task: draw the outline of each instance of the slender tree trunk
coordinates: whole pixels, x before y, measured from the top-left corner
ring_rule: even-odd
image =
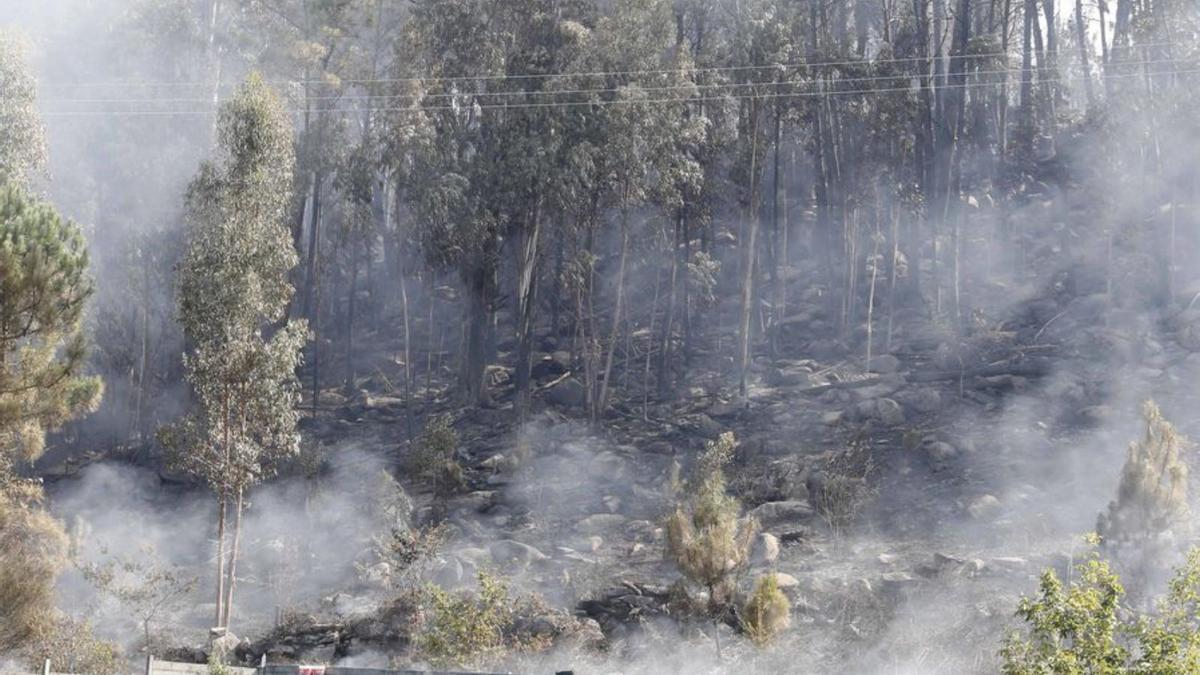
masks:
[[[231,546],[227,580],[225,587],[225,599],[223,607],[223,618],[221,624],[227,628],[230,626],[231,616],[236,579],[236,568],[239,555],[241,529],[242,531],[242,518],[244,507],[244,490],[239,487],[236,493],[234,512],[234,520],[233,537]]]
[[[530,400],[530,386],[533,333],[536,319],[536,305],[538,246],[540,233],[541,207],[539,198],[533,207],[532,214],[527,225],[523,230],[520,244],[518,266],[518,343],[515,382],[515,407],[518,421],[525,421],[528,415]]]
[[[137,431],[140,443],[145,444],[149,442],[149,436],[145,416],[145,395],[147,363],[148,359],[150,295],[149,260],[142,258],[142,304],[140,333],[141,333],[135,418]]]
[[[214,626],[221,627],[224,615],[223,609],[225,572],[225,550],[224,552],[227,502],[225,490],[221,490],[218,495],[217,534],[216,549],[216,597],[214,619]]]
[[[748,384],[750,357],[750,341],[751,321],[758,228],[757,162],[759,107],[757,99],[750,102],[751,149],[748,200],[747,206],[743,258],[741,300],[741,312],[739,326],[739,397],[742,405],[748,405]]]
[[[620,255],[617,282],[616,297],[602,378],[599,384],[599,394],[596,398],[592,419],[593,423],[598,422],[606,411],[614,356],[618,340],[619,330],[623,316],[628,246],[628,225],[629,215],[627,206],[622,206],[620,230]]]
[[[1089,110],[1095,106],[1095,96],[1092,84],[1088,52],[1086,27],[1084,17],[1082,0],[1075,0],[1075,17],[1076,33],[1080,58],[1085,93]]]
[[[354,388],[356,379],[354,347],[354,337],[358,289],[359,267],[360,263],[359,259],[358,242],[351,240],[351,280],[349,286],[349,295],[347,305],[346,374],[346,386],[347,392],[352,392]]]
[[[404,339],[403,346],[405,400],[406,436],[410,441],[413,437],[413,370],[411,347],[411,326],[409,300],[404,270],[402,264],[399,273],[399,286],[401,297]]]
[[[674,325],[681,278],[686,272],[680,258],[680,250],[683,245],[684,213],[682,208],[677,208],[675,216],[675,225],[672,240],[673,244],[672,251],[667,310],[662,330],[658,356],[656,360],[656,376],[659,398],[665,398],[669,392],[671,383],[669,373],[673,337],[672,333]]]
[[[316,290],[316,279],[320,240],[320,229],[322,213],[321,193],[324,180],[323,171],[317,170],[314,174],[312,182],[312,194],[311,198],[312,212],[310,219],[310,223],[305,274],[304,295],[302,309],[302,315],[306,318],[312,318],[314,297]]]

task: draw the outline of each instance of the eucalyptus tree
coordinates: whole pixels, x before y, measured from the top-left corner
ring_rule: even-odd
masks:
[[[269,475],[281,458],[295,454],[298,444],[296,407],[301,397],[295,372],[308,331],[303,320],[293,321],[271,334],[272,324],[283,319],[293,290],[287,275],[298,262],[285,221],[292,187],[294,160],[290,123],[279,99],[260,76],[252,74],[221,108],[218,121],[218,143],[213,160],[204,163],[187,192],[188,245],[179,269],[179,317],[191,347],[184,362],[197,404],[195,412],[167,434],[180,467],[205,481],[217,495],[216,624],[229,625],[245,490]],[[227,571],[225,554],[227,511],[232,504],[234,523]]]
[[[0,183],[11,182],[22,184],[46,165],[46,146],[41,121],[35,108],[36,82],[25,66],[22,46],[17,36],[0,30],[0,94],[0,154]]]

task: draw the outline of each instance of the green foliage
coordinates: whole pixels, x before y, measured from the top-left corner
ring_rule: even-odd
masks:
[[[80,376],[86,357],[86,344],[82,326],[83,308],[93,289],[88,273],[88,253],[78,226],[62,218],[51,206],[38,202],[15,185],[0,185],[0,460],[6,464],[36,459],[42,453],[45,432],[97,407],[102,392],[99,378]]]
[[[59,615],[49,631],[41,636],[35,645],[28,652],[29,667],[39,673],[45,659],[50,659],[54,672],[79,673],[89,675],[114,675],[122,670],[117,645],[95,637],[91,624],[87,621]]]
[[[480,572],[477,578],[479,589],[475,592],[450,592],[432,585],[425,590],[430,617],[417,640],[418,655],[435,667],[476,667],[484,665],[501,654],[505,645],[505,633],[513,623],[509,590],[499,579],[485,572]]]
[[[1005,675],[1112,673],[1120,673],[1129,656],[1128,649],[1120,643],[1119,603],[1124,594],[1120,579],[1105,561],[1093,559],[1079,566],[1079,579],[1065,588],[1053,570],[1043,571],[1038,598],[1022,598],[1017,613],[1028,625],[1028,635],[1011,634],[1002,651]]]
[[[215,649],[208,655],[207,668],[208,675],[232,675],[232,669],[224,663],[220,656]]]
[[[1010,633],[1001,652],[1004,675],[1077,675],[1106,674],[1159,675],[1200,672],[1200,550],[1192,549],[1184,565],[1177,570],[1165,597],[1161,599],[1154,613],[1138,613],[1120,604],[1125,592],[1120,579],[1107,562],[1093,558],[1077,567],[1078,579],[1065,587],[1052,570],[1043,572],[1039,596],[1021,599],[1018,614],[1027,624],[1026,631]]]
[[[281,103],[259,76],[252,74],[220,111],[216,160],[205,164],[188,190],[189,235],[188,250],[179,270],[179,317],[193,348],[184,360],[200,410],[163,436],[174,448],[178,467],[203,478],[217,491],[234,492],[257,482],[276,468],[277,462],[298,452],[297,422],[300,387],[295,374],[308,333],[304,322],[290,322],[268,339],[263,333],[268,324],[283,319],[293,290],[287,276],[298,260],[284,221],[289,202],[294,160],[290,125]]]
[[[46,147],[42,125],[36,109],[36,83],[24,64],[23,47],[13,34],[0,30],[0,184],[11,182],[21,186],[34,174],[42,169],[46,162]]]
[[[690,496],[667,518],[668,552],[683,574],[691,581],[708,589],[710,611],[716,612],[731,599],[735,574],[747,564],[754,535],[758,528],[756,522],[739,518],[741,507],[737,499],[727,493],[724,467],[732,458],[735,442],[733,434],[727,432],[708,444],[697,465],[694,476],[689,482],[686,492]]]
[[[449,495],[462,489],[465,485],[464,471],[454,456],[460,440],[452,425],[452,419],[447,415],[439,415],[430,419],[421,435],[415,441],[408,459],[408,469],[415,476],[427,482],[437,495]]]
[[[383,533],[372,536],[371,543],[375,561],[386,565],[381,576],[375,567],[359,566],[359,573],[364,576],[370,574],[393,591],[407,589],[422,576],[439,551],[447,536],[447,529],[444,525],[426,526],[415,526],[412,521],[412,502],[397,481],[386,471],[381,471],[376,479],[370,507],[376,526]]]
[[[791,603],[780,589],[775,574],[765,574],[757,580],[752,594],[743,609],[743,617],[746,633],[754,643],[760,646],[766,645],[790,625]]]

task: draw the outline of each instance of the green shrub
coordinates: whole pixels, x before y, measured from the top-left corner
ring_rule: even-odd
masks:
[[[55,620],[50,630],[40,636],[33,647],[27,651],[29,666],[39,672],[44,661],[49,658],[53,671],[63,673],[79,673],[89,675],[114,675],[121,670],[117,647],[112,643],[95,637],[90,622],[60,615]]]
[[[421,435],[416,439],[409,456],[407,468],[416,477],[426,482],[438,496],[450,495],[462,490],[465,486],[465,478],[462,467],[455,458],[455,453],[459,440],[448,415],[439,415],[430,419]]]
[[[1120,579],[1107,562],[1094,558],[1077,567],[1078,579],[1065,587],[1052,570],[1043,572],[1038,597],[1022,599],[1017,613],[1027,624],[1026,629],[1009,635],[1001,651],[1004,675],[1123,675],[1168,675],[1200,672],[1200,550],[1192,549],[1185,565],[1178,569],[1166,596],[1159,601],[1156,611],[1143,614],[1121,604],[1125,593]]]
[[[764,646],[790,625],[791,604],[779,587],[776,575],[772,573],[761,576],[756,582],[754,591],[743,609],[743,619],[747,636],[757,645]]]
[[[423,630],[417,639],[417,654],[424,660],[437,668],[482,666],[497,658],[505,648],[505,632],[511,627],[513,620],[510,595],[506,585],[496,577],[482,571],[478,575],[478,588],[476,592],[451,592],[431,584],[426,590],[427,621]]]

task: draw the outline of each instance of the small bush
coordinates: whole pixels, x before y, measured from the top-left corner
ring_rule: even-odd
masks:
[[[875,466],[868,447],[863,441],[853,440],[843,449],[827,456],[808,481],[810,503],[835,535],[839,536],[852,526],[877,493],[872,483]]]
[[[764,646],[790,625],[791,604],[780,588],[775,574],[765,574],[756,581],[754,591],[743,609],[743,619],[747,636],[757,645]]]
[[[667,521],[668,552],[683,574],[691,581],[709,589],[709,609],[714,615],[727,605],[733,590],[734,575],[746,566],[757,525],[754,521],[739,518],[741,507],[737,499],[727,494],[724,467],[731,459],[735,444],[733,433],[726,433],[708,444],[700,459],[694,476],[687,486],[688,500],[678,505]]]
[[[1200,672],[1200,550],[1193,549],[1184,565],[1176,571],[1166,596],[1160,600],[1154,613],[1139,613],[1122,604],[1125,593],[1121,580],[1106,561],[1094,558],[1077,567],[1078,579],[1065,588],[1052,569],[1043,572],[1039,596],[1021,600],[1017,614],[1028,624],[1026,630],[1009,634],[1001,652],[1004,675],[1082,674],[1159,675]]]
[[[478,589],[475,593],[447,591],[431,584],[425,592],[429,615],[424,629],[417,639],[417,651],[420,657],[437,668],[482,666],[495,659],[504,651],[505,633],[512,624],[511,600],[507,587],[496,577],[481,571],[478,576]]]
[[[29,666],[39,672],[45,659],[50,659],[53,671],[64,673],[80,673],[90,675],[113,675],[120,671],[119,655],[116,647],[113,643],[99,639],[94,634],[90,623],[60,615],[55,618],[51,629],[39,637],[33,647],[27,651]]]
[[[459,440],[448,415],[439,415],[431,419],[422,433],[415,441],[408,462],[408,470],[415,476],[426,482],[438,496],[450,495],[462,490],[465,486],[465,478],[462,467],[455,458],[455,453]]]
[[[35,502],[41,490],[0,490],[0,653],[20,649],[42,636],[53,634],[56,621],[54,598],[56,577],[67,561],[68,541],[61,524]]]

